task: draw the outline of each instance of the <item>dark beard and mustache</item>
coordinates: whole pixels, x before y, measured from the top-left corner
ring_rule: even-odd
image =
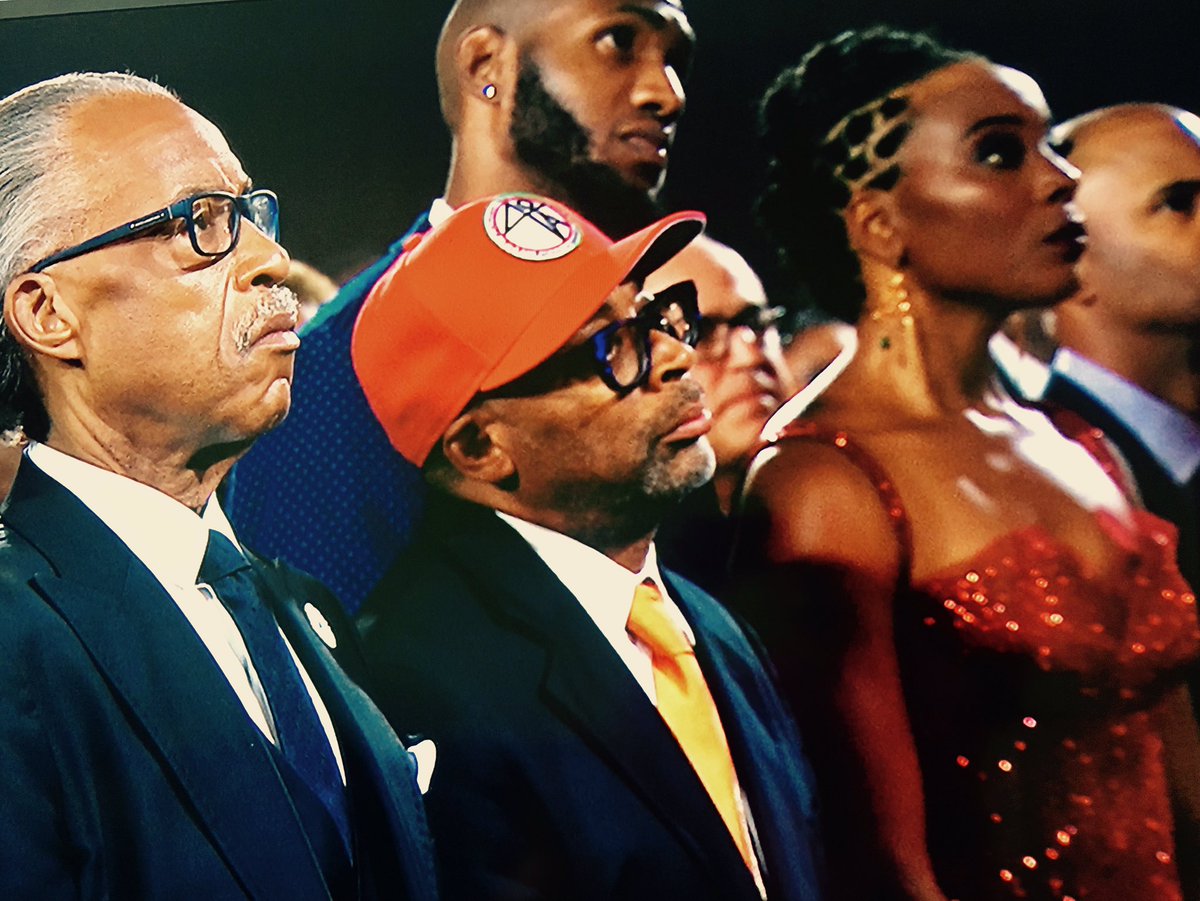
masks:
[[[517,158],[544,183],[546,193],[569,204],[614,240],[619,240],[661,218],[665,210],[647,191],[629,183],[614,168],[589,159],[590,137],[576,119],[546,90],[537,66],[527,58],[520,62],[510,133]]]

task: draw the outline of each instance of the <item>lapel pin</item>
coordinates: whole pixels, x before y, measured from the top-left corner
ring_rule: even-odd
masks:
[[[337,641],[335,633],[323,613],[312,602],[306,602],[303,608],[312,629],[328,648],[332,650],[337,648]]]
[[[427,738],[405,748],[412,759],[416,773],[415,775],[420,793],[424,795],[428,792],[437,757],[437,751],[435,743]]]

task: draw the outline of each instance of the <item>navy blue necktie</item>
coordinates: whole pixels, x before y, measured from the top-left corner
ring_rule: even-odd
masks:
[[[208,584],[235,621],[265,693],[273,717],[279,753],[317,797],[336,825],[346,849],[350,847],[350,834],[344,787],[329,741],[307,689],[269,609],[263,599],[264,590],[259,585],[247,560],[224,535],[210,530],[207,548],[199,573],[199,582]]]

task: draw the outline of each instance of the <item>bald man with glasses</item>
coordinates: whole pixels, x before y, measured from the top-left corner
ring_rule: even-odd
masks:
[[[81,73],[41,82],[0,101],[0,282],[4,287],[4,319],[0,334],[0,431],[21,431],[29,443],[0,520],[0,756],[5,768],[5,799],[0,812],[0,898],[429,899],[438,897],[413,764],[382,716],[350,678],[362,676],[354,631],[331,596],[313,580],[242,548],[213,491],[241,453],[289,412],[297,301],[282,285],[290,260],[278,241],[278,200],[270,191],[255,190],[219,131],[159,85],[130,75]]]

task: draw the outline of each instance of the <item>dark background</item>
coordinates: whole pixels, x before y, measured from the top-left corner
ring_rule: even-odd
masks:
[[[449,143],[438,113],[432,58],[436,37],[450,0],[242,0],[235,2],[0,20],[0,94],[67,70],[127,70],[158,79],[222,128],[258,185],[274,187],[284,202],[284,242],[293,254],[342,279],[379,254],[442,189]],[[684,0],[699,39],[697,57],[665,195],[669,206],[699,208],[709,213],[711,234],[741,249],[759,268],[770,270],[771,251],[754,226],[752,206],[763,168],[754,131],[754,103],[777,72],[817,41],[848,27],[882,22],[931,30],[944,41],[1026,70],[1040,81],[1055,112],[1061,118],[1116,101],[1157,100],[1200,111],[1196,52],[1200,7],[1194,0],[1093,0],[1090,4],[1004,0]]]

